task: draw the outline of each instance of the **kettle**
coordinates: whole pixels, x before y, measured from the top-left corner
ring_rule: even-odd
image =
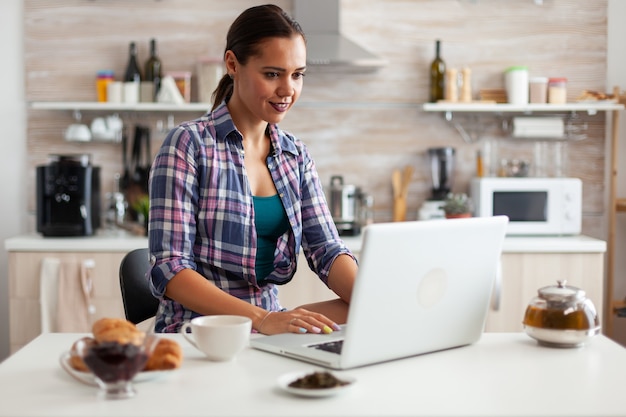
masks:
[[[372,200],[367,194],[363,193],[360,187],[349,184],[345,184],[342,176],[336,175],[331,177],[330,183],[329,202],[329,208],[334,222],[340,235],[351,236],[358,235],[366,222],[370,215]]]

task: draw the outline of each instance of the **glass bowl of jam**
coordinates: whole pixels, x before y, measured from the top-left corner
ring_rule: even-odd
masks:
[[[140,340],[130,343],[121,343],[113,341],[100,342],[96,343],[80,342],[76,346],[77,352],[82,358],[85,364],[93,374],[100,389],[99,395],[106,399],[120,399],[133,397],[136,393],[132,380],[144,367],[153,350],[158,342],[158,338],[152,335],[147,335]]]
[[[598,316],[594,305],[591,300],[587,298],[584,291],[578,288],[566,285],[566,281],[557,281],[557,285],[540,288],[537,295],[531,300],[526,310],[523,321],[524,330],[531,337],[536,340],[542,345],[554,347],[578,347],[583,345],[591,338],[599,333],[600,327]]]

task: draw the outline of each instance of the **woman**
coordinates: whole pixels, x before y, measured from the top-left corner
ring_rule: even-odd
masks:
[[[156,319],[156,332],[177,332],[183,322],[198,315],[233,314],[251,317],[254,330],[266,334],[287,332],[304,333],[330,333],[344,323],[357,269],[356,261],[339,236],[326,204],[314,162],[303,143],[277,126],[301,94],[306,64],[305,38],[299,25],[277,6],[265,5],[247,9],[234,22],[228,32],[224,58],[226,73],[215,91],[213,111],[198,119],[181,124],[169,133],[155,159],[150,176],[149,244],[152,256],[151,283],[153,294],[161,299]],[[288,283],[295,272],[299,247],[303,249],[310,267],[340,298],[287,311],[279,304],[276,285]]]

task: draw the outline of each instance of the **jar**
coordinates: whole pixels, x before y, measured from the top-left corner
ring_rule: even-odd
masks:
[[[458,102],[458,70],[454,68],[446,69],[445,76],[445,87],[444,100],[451,102]]]
[[[471,102],[472,100],[471,74],[471,69],[466,67],[461,70],[461,85],[460,102]]]
[[[508,103],[512,104],[523,105],[528,104],[529,98],[528,94],[529,87],[528,68],[525,66],[513,66],[506,69],[505,74],[505,84]]]
[[[533,77],[529,79],[529,99],[530,103],[537,104],[543,104],[547,103],[548,79],[547,77]]]
[[[223,60],[218,57],[203,57],[198,60],[197,67],[197,84],[198,98],[199,102],[203,102],[207,103],[211,102],[212,94],[216,89],[224,74],[224,67]]]
[[[548,81],[548,102],[551,104],[565,104],[567,100],[567,78],[550,78]]]
[[[538,295],[531,300],[526,310],[523,321],[524,329],[527,334],[543,345],[557,347],[575,347],[580,346],[593,336],[599,333],[600,328],[599,321],[594,305],[586,296],[584,291],[578,288],[566,285],[566,281],[557,281],[557,286],[546,286],[538,290]]]
[[[97,72],[96,84],[97,96],[98,102],[107,102],[107,88],[108,84],[114,80],[114,72],[111,70],[101,70]]]

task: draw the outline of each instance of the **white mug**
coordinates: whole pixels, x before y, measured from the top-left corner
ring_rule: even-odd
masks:
[[[65,131],[65,141],[86,142],[91,141],[92,135],[90,128],[84,124],[76,123],[68,126],[68,127]]]
[[[205,354],[208,359],[216,361],[231,361],[241,351],[248,345],[250,334],[252,327],[252,322],[250,318],[242,316],[230,315],[214,315],[197,317],[188,322],[184,323],[180,330],[184,337],[194,346]],[[187,329],[191,329],[191,333],[187,333]]]

